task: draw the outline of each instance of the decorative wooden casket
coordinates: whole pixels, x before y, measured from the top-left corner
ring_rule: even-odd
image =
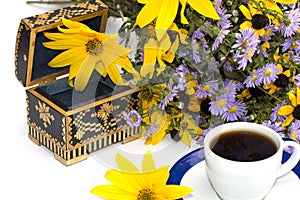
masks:
[[[105,31],[108,9],[105,4],[98,0],[94,0],[38,15],[21,20],[17,36],[15,56],[15,70],[18,80],[26,87],[27,117],[29,129],[29,138],[37,144],[45,146],[54,153],[54,157],[67,166],[87,158],[89,153],[118,142],[124,141],[136,136],[139,132],[138,128],[132,128],[127,125],[123,117],[122,112],[128,112],[133,109],[138,109],[138,90],[133,87],[116,87],[109,78],[103,78],[97,73],[93,74],[84,92],[77,92],[68,86],[68,65],[64,68],[52,68],[48,66],[48,62],[61,52],[44,48],[42,42],[48,41],[43,34],[44,31],[57,31],[57,26],[62,25],[61,18],[66,18],[81,22],[87,25],[92,29],[102,32]]]

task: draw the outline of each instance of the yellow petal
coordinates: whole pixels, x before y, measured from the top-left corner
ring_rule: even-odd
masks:
[[[188,20],[186,18],[184,14],[186,5],[186,1],[188,0],[180,0],[181,5],[182,5],[180,13],[181,17],[181,23],[184,24],[188,24]]]
[[[157,190],[158,195],[162,197],[168,197],[168,199],[179,199],[189,194],[194,191],[190,188],[185,186],[175,185],[166,185],[165,187],[159,188]]]
[[[156,33],[158,41],[160,41],[165,33],[169,28],[175,19],[177,12],[179,4],[179,1],[177,0],[165,0],[160,2],[161,5],[160,10],[156,23],[156,29],[158,29],[161,31],[156,31]]]
[[[295,107],[297,106],[297,99],[294,93],[290,92],[287,93],[287,94],[292,105]]]
[[[155,166],[154,159],[153,161],[152,153],[149,151],[147,151],[144,156],[143,158],[142,167],[142,172],[147,172],[152,171],[156,169]]]
[[[136,23],[142,28],[149,24],[158,17],[159,9],[157,9],[157,5],[160,5],[161,3],[161,1],[159,0],[150,0],[152,1],[148,1],[147,3],[141,10],[138,14],[136,19]]]
[[[127,172],[134,172],[138,173],[139,171],[137,167],[129,160],[120,154],[118,152],[116,155],[116,161],[118,166],[120,170]]]
[[[198,13],[203,15],[203,16],[218,20],[220,19],[220,18],[215,9],[210,0],[200,0],[202,1],[196,0],[187,0],[187,1],[191,7],[197,11]]]
[[[150,38],[148,42],[145,44],[144,49],[144,59],[143,64],[140,70],[140,73],[142,77],[146,77],[149,73],[151,79],[153,77],[155,62],[156,64],[157,48],[158,46],[156,40],[152,38]]]
[[[281,116],[285,116],[289,115],[294,111],[294,107],[293,107],[290,105],[286,105],[281,107],[280,107],[277,112],[278,115]]]
[[[251,20],[252,20],[252,16],[249,10],[245,5],[241,5],[239,8],[240,10],[246,18],[246,19]]]
[[[115,170],[111,169],[107,171],[104,177],[114,185],[119,188],[126,190],[130,193],[137,194],[137,193],[141,187],[141,185],[143,185],[140,173],[132,173],[122,172]]]
[[[85,47],[83,46],[79,46],[81,47],[75,47],[67,50],[61,53],[51,60],[48,64],[51,67],[65,67],[72,64],[83,60],[87,55],[85,51]]]
[[[282,4],[294,4],[298,1],[296,0],[276,0],[274,1]]]
[[[252,28],[252,22],[248,21],[243,22],[240,26],[240,29],[243,29],[241,30],[246,29]]]
[[[297,105],[300,105],[300,90],[297,86],[296,93],[296,100],[297,102],[296,101]]]
[[[126,85],[130,84],[123,81],[125,80],[123,80],[119,70],[115,63],[110,64],[106,70],[106,72],[109,76],[113,82],[114,84],[119,85]]]
[[[293,115],[289,115],[288,118],[285,119],[282,125],[284,127],[288,126],[294,119]]]
[[[133,195],[125,190],[121,190],[121,189],[115,186],[111,185],[99,185],[101,186],[97,186],[91,189],[91,193],[97,196],[105,199],[116,200],[124,199],[125,200],[131,200]]]
[[[86,43],[86,41],[78,39],[73,38],[71,39],[67,38],[69,39],[58,40],[54,41],[44,42],[43,45],[44,46],[51,49],[58,50],[63,50],[72,48],[80,46],[84,46]]]
[[[78,71],[77,75],[75,79],[74,86],[75,90],[82,92],[85,88],[88,83],[94,69],[96,64],[96,60],[94,56],[90,55],[86,57],[86,58],[82,63]]]
[[[192,146],[191,145],[192,138],[188,131],[186,130],[182,132],[184,133],[183,134],[181,139],[184,144],[188,147]]]
[[[77,62],[75,63],[70,66],[69,73],[69,80],[73,79],[74,78],[75,78],[82,63],[83,62]]]

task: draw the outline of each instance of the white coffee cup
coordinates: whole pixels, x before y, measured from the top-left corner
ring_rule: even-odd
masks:
[[[293,141],[284,141],[280,136],[280,135],[270,128],[260,124],[245,122],[235,122],[231,123],[227,123],[216,127],[210,130],[207,134],[204,141],[205,164],[206,172],[211,183],[217,194],[224,200],[262,200],[270,191],[275,183],[276,179],[288,173],[296,166],[300,159],[300,145]],[[243,161],[234,161],[217,156],[212,150],[214,144],[218,137],[225,133],[238,131],[240,130],[250,132],[254,132],[265,136],[270,139],[276,144],[277,152],[273,155],[262,160],[245,162]],[[290,158],[283,164],[281,164],[283,152],[286,147],[293,147],[293,152]]]

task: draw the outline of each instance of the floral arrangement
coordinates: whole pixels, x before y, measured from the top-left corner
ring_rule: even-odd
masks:
[[[91,30],[83,24],[64,19],[63,23],[67,28],[59,28],[60,33],[45,33],[46,37],[53,41],[46,42],[45,46],[53,49],[66,50],[48,64],[53,67],[59,67],[70,65],[69,84],[79,91],[84,90],[90,75],[94,69],[104,77],[109,76],[116,85],[125,85],[133,82],[140,90],[139,97],[141,101],[140,110],[133,110],[123,115],[129,126],[141,126],[142,136],[145,140],[145,144],[158,144],[168,133],[175,140],[190,146],[193,140],[202,143],[206,133],[210,128],[222,123],[237,121],[248,121],[263,124],[275,130],[284,137],[289,137],[295,140],[300,140],[300,21],[300,9],[298,0],[203,0],[199,1],[195,0],[138,0],[137,6],[141,8],[137,15],[128,17],[118,32],[123,41],[119,45],[115,35],[111,36]],[[130,39],[133,34],[137,40],[137,45],[134,50],[130,48]]]

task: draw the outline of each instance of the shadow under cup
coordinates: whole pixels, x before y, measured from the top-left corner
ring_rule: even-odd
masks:
[[[205,164],[206,172],[211,184],[217,193],[222,199],[229,200],[261,200],[267,195],[273,186],[277,178],[289,172],[298,162],[300,158],[300,147],[296,142],[290,141],[283,141],[279,134],[273,130],[263,125],[247,122],[234,122],[221,125],[210,130],[206,136],[204,142]],[[294,147],[293,154],[285,164],[281,164],[283,149],[290,146]],[[265,149],[264,145],[268,146]]]

